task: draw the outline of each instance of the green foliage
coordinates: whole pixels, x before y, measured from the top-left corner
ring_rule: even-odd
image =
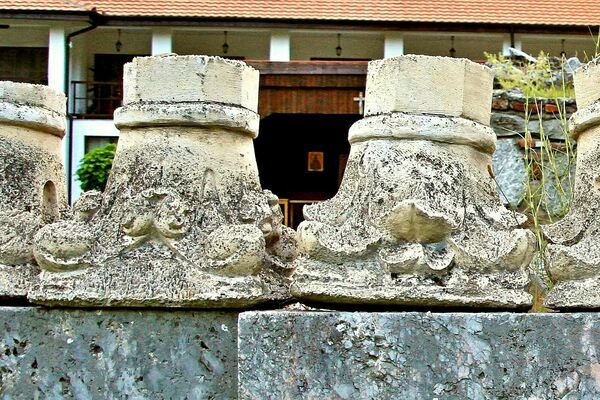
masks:
[[[573,98],[575,95],[572,83],[563,81],[558,85],[548,83],[555,72],[559,71],[563,67],[554,65],[553,60],[543,52],[540,52],[535,62],[526,63],[520,65],[515,63],[509,58],[505,57],[501,54],[496,54],[484,53],[487,60],[487,64],[496,71],[496,78],[502,89],[509,90],[517,88],[521,89],[524,95],[529,98],[547,98],[552,99],[562,97]]]
[[[81,187],[84,191],[93,190],[103,191],[106,185],[111,169],[116,150],[116,145],[111,143],[104,146],[93,149],[84,156],[76,173],[79,181],[81,182]]]

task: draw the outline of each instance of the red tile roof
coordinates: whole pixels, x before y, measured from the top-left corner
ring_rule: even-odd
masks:
[[[0,11],[6,10],[15,11],[57,11],[61,12],[68,11],[86,11],[87,9],[84,5],[79,2],[70,0],[0,0]]]
[[[290,0],[78,0],[0,0],[0,10],[62,10],[69,11],[95,8],[100,12],[108,16],[123,17],[161,17],[222,18],[288,20],[412,22],[433,23],[437,22],[452,23],[474,23],[548,25],[565,25],[596,26],[600,25],[600,0],[408,0],[330,0],[312,1]]]

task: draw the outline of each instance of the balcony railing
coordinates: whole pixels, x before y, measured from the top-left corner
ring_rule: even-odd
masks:
[[[71,115],[76,118],[112,118],[114,110],[122,105],[123,87],[122,82],[108,81],[71,81],[71,94],[73,101],[71,105]]]

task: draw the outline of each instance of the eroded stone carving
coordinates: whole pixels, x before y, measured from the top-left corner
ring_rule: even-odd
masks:
[[[532,232],[518,228],[527,218],[503,208],[490,173],[495,142],[494,131],[489,127],[492,80],[491,70],[467,60],[424,56],[402,56],[369,63],[365,117],[352,126],[349,133],[351,150],[343,181],[337,195],[331,200],[304,208],[305,220],[298,228],[299,255],[293,277],[292,294],[303,299],[320,302],[438,306],[469,306],[519,308],[530,306],[531,297],[526,291],[529,279],[525,269],[532,257],[535,246]]]
[[[276,195],[261,189],[252,142],[258,131],[258,71],[240,62],[215,57],[166,55],[154,57],[137,58],[125,67],[123,106],[115,112],[115,122],[121,133],[112,172],[104,193],[86,192],[75,206],[73,220],[47,226],[36,235],[35,255],[42,269],[39,286],[29,295],[34,301],[50,304],[116,306],[221,307],[243,307],[267,301],[286,299],[290,294],[287,279],[295,252],[295,233],[281,224],[282,216]]]
[[[33,252],[33,241],[35,233],[44,225],[56,221],[69,213],[65,193],[65,174],[61,159],[61,140],[65,133],[65,96],[45,86],[2,81],[0,85],[0,283],[0,297],[7,298],[25,297],[30,286],[39,270],[35,263]]]
[[[548,271],[555,285],[546,298],[545,302],[548,307],[559,309],[600,309],[600,219],[598,215],[600,208],[600,57],[575,71],[574,80],[578,110],[570,119],[571,136],[577,141],[577,158],[573,201],[569,212],[561,221],[544,227],[544,232],[550,243],[546,249],[546,257],[548,264]]]

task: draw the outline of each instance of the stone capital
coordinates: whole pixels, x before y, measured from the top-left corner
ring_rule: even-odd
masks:
[[[571,136],[577,141],[577,157],[573,198],[569,212],[561,221],[543,227],[545,235],[550,242],[546,248],[547,268],[551,278],[555,284],[545,300],[546,305],[551,308],[566,310],[583,309],[600,309],[600,233],[600,189],[600,57],[574,71],[574,81],[578,111],[573,114],[570,121]]]
[[[299,255],[293,277],[292,294],[306,301],[321,303],[394,305],[434,307],[528,308],[532,298],[527,292],[528,278],[526,267],[532,258],[535,247],[533,233],[520,227],[527,217],[503,208],[493,179],[491,155],[495,147],[495,135],[489,124],[492,76],[489,69],[466,60],[421,56],[402,56],[370,62],[367,83],[366,116],[351,127],[349,135],[351,150],[341,186],[335,198],[304,208],[305,220],[298,228]]]
[[[35,255],[43,271],[40,275],[40,283],[29,296],[34,302],[72,306],[99,306],[240,308],[270,301],[281,301],[290,297],[288,278],[295,253],[295,232],[282,225],[282,215],[276,195],[261,189],[252,140],[258,132],[258,72],[242,63],[214,57],[166,55],[138,58],[125,66],[124,105],[115,112],[115,121],[121,132],[110,178],[104,193],[86,192],[74,208],[74,219],[50,226],[37,233],[35,241]]]
[[[0,297],[9,298],[25,298],[39,270],[34,259],[33,248],[34,234],[45,225],[56,221],[66,216],[69,211],[67,204],[64,171],[61,159],[61,139],[65,132],[65,96],[45,86],[3,81],[0,85],[0,170],[3,171],[0,187]]]

